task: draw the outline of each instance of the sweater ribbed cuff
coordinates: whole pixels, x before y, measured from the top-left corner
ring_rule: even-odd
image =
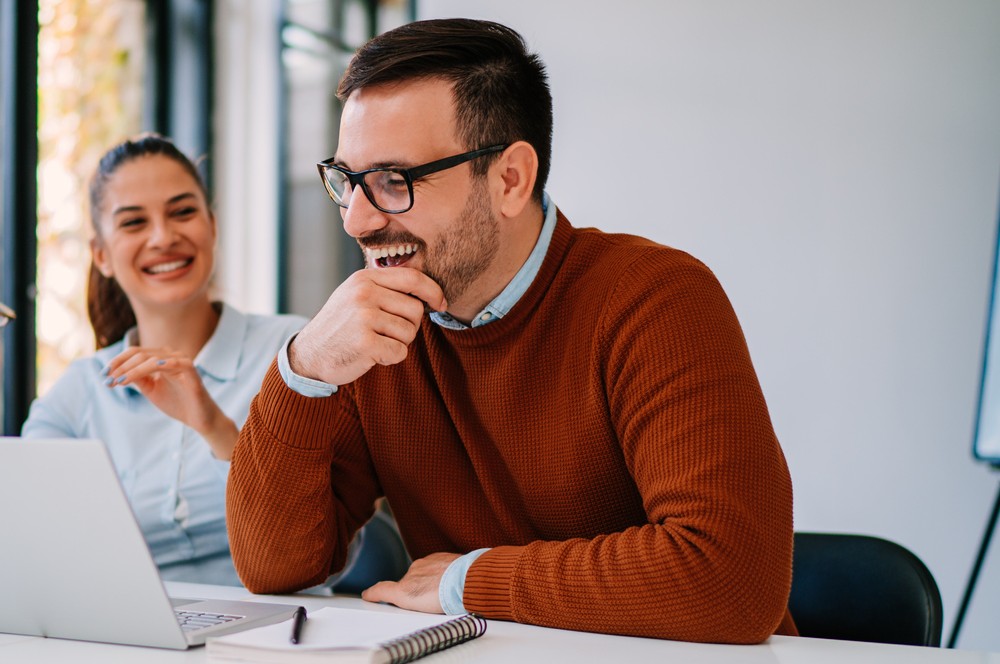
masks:
[[[511,603],[511,580],[523,547],[502,546],[493,548],[481,555],[471,566],[466,576],[463,603],[466,610],[492,619],[515,620]]]
[[[289,388],[282,378],[278,369],[277,361],[273,361],[264,377],[260,391],[252,403],[252,407],[259,419],[259,424],[271,432],[280,432],[280,439],[289,446],[301,449],[319,449],[329,446],[329,433],[339,405],[331,402],[337,399],[339,393],[325,398],[306,397]]]

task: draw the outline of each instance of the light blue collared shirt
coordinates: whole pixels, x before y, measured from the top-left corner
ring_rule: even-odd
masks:
[[[431,312],[430,319],[440,326],[456,330],[475,328],[502,318],[520,300],[536,277],[547,253],[556,224],[557,211],[548,194],[544,194],[542,202],[544,221],[536,244],[523,265],[503,291],[472,319],[471,324],[466,324],[445,313]],[[454,615],[465,613],[463,602],[465,580],[468,571],[475,559],[489,550],[484,548],[468,553],[452,562],[443,575],[439,588],[439,599],[445,614]],[[289,338],[278,353],[278,366],[280,374],[290,389],[304,396],[322,398],[336,393],[337,387],[321,381],[297,375],[291,369],[288,359]]]
[[[225,523],[225,487],[230,463],[214,458],[208,445],[196,432],[158,410],[135,387],[107,387],[107,364],[127,347],[135,345],[137,331],[132,327],[124,339],[70,365],[52,389],[33,403],[21,434],[30,438],[93,438],[105,441],[127,496],[163,578],[204,583],[240,585],[230,556]],[[239,426],[245,421],[252,397],[258,392],[265,373],[281,343],[305,324],[306,319],[291,315],[273,316],[246,315],[224,304],[215,332],[193,361],[207,390],[225,414]]]

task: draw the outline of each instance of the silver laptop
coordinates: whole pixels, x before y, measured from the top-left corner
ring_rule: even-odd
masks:
[[[168,597],[106,449],[101,441],[74,439],[34,440],[0,437],[0,632],[112,643],[182,649],[203,644],[207,637],[290,619],[297,606],[243,601],[179,599]]]

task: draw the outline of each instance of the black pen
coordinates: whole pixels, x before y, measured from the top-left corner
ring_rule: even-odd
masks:
[[[293,644],[298,644],[300,640],[301,629],[307,617],[306,610],[304,607],[300,606],[295,610],[290,638],[290,642]]]

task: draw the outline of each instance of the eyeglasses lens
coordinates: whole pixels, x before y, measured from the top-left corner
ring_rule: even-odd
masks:
[[[375,170],[364,174],[364,185],[369,196],[376,206],[387,212],[400,212],[411,208],[411,190],[404,176],[396,172],[388,170]],[[331,197],[338,204],[345,207],[350,205],[353,187],[349,177],[337,169],[327,167],[324,171],[324,182]]]

